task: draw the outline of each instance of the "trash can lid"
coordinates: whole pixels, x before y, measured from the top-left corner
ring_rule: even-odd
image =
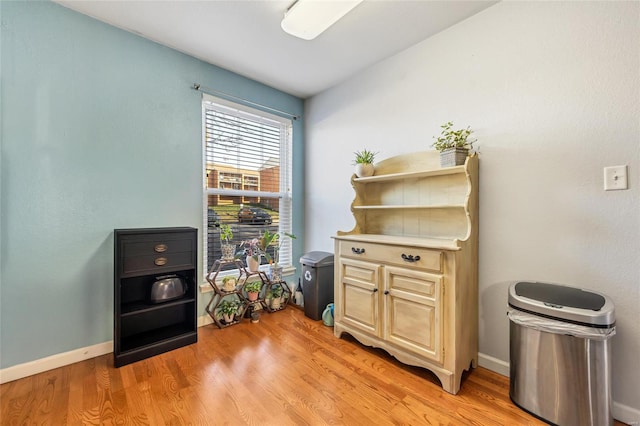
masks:
[[[332,253],[321,251],[312,251],[303,255],[300,259],[300,264],[315,267],[329,266],[334,264],[334,256]]]
[[[538,315],[567,322],[595,327],[610,327],[615,324],[614,305],[610,298],[600,293],[563,285],[535,282],[517,282],[510,285],[508,303],[512,308]]]

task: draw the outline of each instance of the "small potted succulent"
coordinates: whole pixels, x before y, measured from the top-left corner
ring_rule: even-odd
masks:
[[[237,278],[234,276],[226,276],[222,278],[222,289],[227,292],[231,292],[235,290],[237,282]]]
[[[373,163],[377,154],[378,153],[364,149],[364,150],[355,152],[354,166],[356,166],[355,173],[357,177],[365,177],[372,176],[375,171]]]
[[[447,167],[463,165],[475,140],[470,138],[471,133],[473,133],[469,126],[464,129],[453,130],[453,122],[449,121],[441,126],[441,134],[435,141],[432,145],[436,150],[440,152],[440,162],[442,167]]]
[[[233,322],[236,314],[238,314],[240,306],[241,306],[241,302],[238,300],[224,299],[220,304],[217,309],[222,316],[222,318],[227,325]]]
[[[249,301],[255,301],[258,299],[258,295],[262,287],[262,282],[258,280],[254,281],[252,281],[245,284],[244,286],[244,290],[246,291]]]
[[[231,227],[227,224],[220,224],[219,228],[220,234],[221,248],[222,256],[222,260],[233,260],[235,251],[235,245],[231,244],[233,237],[233,233]]]

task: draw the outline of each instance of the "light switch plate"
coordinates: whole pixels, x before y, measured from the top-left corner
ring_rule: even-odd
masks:
[[[627,167],[626,165],[620,166],[604,167],[604,190],[621,190],[628,189],[627,174]]]

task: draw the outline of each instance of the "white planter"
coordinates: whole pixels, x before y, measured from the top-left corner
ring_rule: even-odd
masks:
[[[234,320],[235,314],[223,314],[223,319],[226,324],[230,324]]]
[[[271,277],[271,281],[274,282],[278,282],[282,280],[282,276],[283,268],[282,266],[277,266],[271,265],[270,267]]]
[[[450,148],[440,152],[440,161],[441,167],[451,167],[460,165],[464,165],[464,164],[469,153],[469,150],[465,148]]]
[[[251,272],[258,272],[259,270],[260,262],[260,258],[259,256],[257,261],[251,256],[247,256],[246,259],[247,269]]]
[[[355,174],[359,177],[366,177],[373,176],[375,170],[373,164],[369,163],[359,163],[357,164],[356,165]]]
[[[230,277],[225,280],[223,280],[223,284],[222,286],[223,290],[229,292],[234,291],[236,286],[237,282],[235,278]]]
[[[222,243],[221,246],[221,256],[222,260],[232,260],[234,259],[235,251],[235,245],[226,243]]]
[[[271,309],[275,310],[280,309],[281,305],[281,301],[279,296],[278,298],[273,298],[271,301]]]

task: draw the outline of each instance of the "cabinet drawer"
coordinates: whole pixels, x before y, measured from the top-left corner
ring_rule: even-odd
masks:
[[[164,234],[155,234],[144,239],[136,238],[125,239],[123,242],[122,253],[124,258],[136,256],[155,255],[161,255],[173,253],[188,252],[192,250],[195,240],[188,235]]]
[[[439,250],[382,244],[365,243],[354,241],[340,241],[339,246],[340,256],[351,258],[402,266],[410,266],[418,268],[422,268],[438,272],[442,271],[442,266],[443,252]]]
[[[180,253],[159,254],[148,256],[143,256],[125,257],[122,262],[123,268],[122,273],[126,275],[134,273],[140,273],[151,274],[162,273],[169,269],[171,270],[195,268],[194,253],[190,251]]]

